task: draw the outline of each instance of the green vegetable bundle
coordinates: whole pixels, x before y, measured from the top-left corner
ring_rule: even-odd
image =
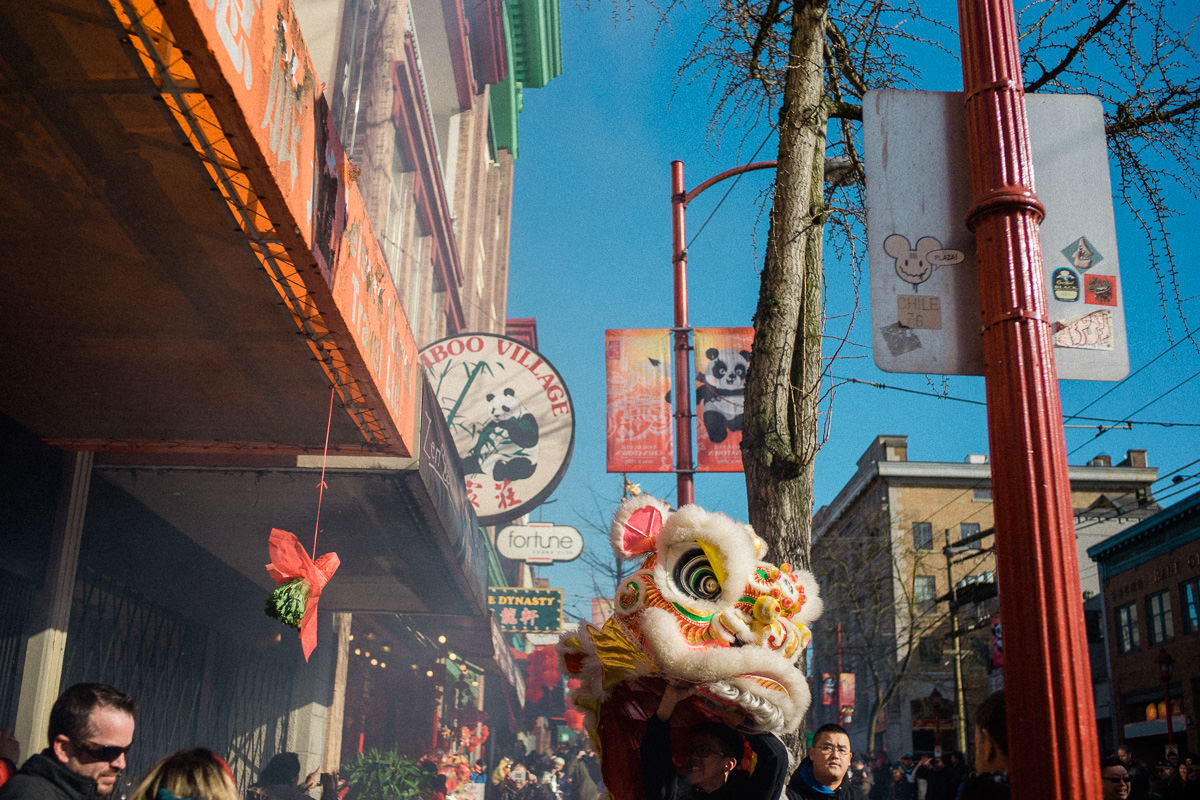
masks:
[[[311,586],[308,580],[301,578],[294,578],[278,586],[266,600],[265,607],[265,613],[269,616],[280,620],[285,624],[299,629],[303,619],[307,602],[311,593]]]

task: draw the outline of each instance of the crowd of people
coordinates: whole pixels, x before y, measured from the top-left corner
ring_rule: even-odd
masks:
[[[1127,747],[1119,747],[1116,751],[1103,759],[1101,763],[1101,773],[1103,781],[1103,800],[1200,800],[1200,762],[1193,756],[1180,757],[1174,753],[1156,763],[1152,768],[1135,758]]]
[[[494,800],[602,800],[606,797],[601,776],[598,758],[591,747],[571,749],[562,745],[555,754],[530,753],[523,755],[502,757],[493,771],[488,797]]]
[[[1008,741],[1003,692],[991,694],[974,714],[974,764],[970,767],[960,752],[941,757],[906,753],[893,764],[884,753],[869,764],[861,754],[852,754],[848,732],[836,723],[817,728],[806,756],[789,776],[788,751],[774,734],[742,734],[732,725],[707,720],[688,729],[687,756],[682,773],[674,766],[671,719],[677,707],[695,691],[692,687],[669,685],[647,723],[639,754],[645,800],[914,800],[999,800],[1008,798]],[[49,717],[48,746],[15,769],[16,744],[7,730],[0,732],[0,800],[117,800],[116,789],[134,738],[136,701],[108,685],[87,683],[70,687],[56,700]],[[239,793],[232,770],[221,756],[203,747],[172,752],[157,762],[124,800],[310,800],[308,792],[320,785],[323,800],[342,800],[337,776],[314,770],[301,781],[301,763],[296,753],[279,753],[264,766],[254,784]],[[554,754],[529,753],[500,759],[489,778],[488,800],[606,800],[597,755],[589,748],[569,750],[565,744]],[[1149,768],[1122,746],[1100,763],[1103,800],[1200,800],[1200,766],[1192,756],[1167,758]],[[445,784],[428,786],[430,797],[446,798]],[[738,768],[752,752],[755,764],[752,772]]]
[[[19,769],[14,768],[19,749],[9,730],[0,733],[0,800],[125,800],[311,800],[306,792],[320,783],[325,791],[322,800],[339,800],[335,776],[314,771],[301,783],[299,757],[294,753],[281,753],[270,760],[260,773],[259,778],[243,795],[238,789],[233,771],[223,757],[206,748],[187,748],[170,754],[157,761],[126,798],[116,790],[127,765],[127,755],[133,745],[137,704],[133,698],[106,684],[82,683],[70,687],[62,693],[51,708],[47,730],[49,746],[25,760]]]

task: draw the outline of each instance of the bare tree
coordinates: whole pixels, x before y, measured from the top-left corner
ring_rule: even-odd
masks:
[[[610,501],[593,492],[593,508],[587,514],[576,509],[576,513],[584,522],[584,534],[590,544],[583,549],[580,559],[588,568],[591,584],[591,596],[607,601],[614,600],[618,588],[627,576],[634,571],[634,566],[640,559],[632,561],[622,558],[613,551],[610,540],[610,522],[620,501],[628,497],[643,494],[640,485],[630,482],[627,476],[622,473],[622,493],[620,499]]]
[[[945,584],[946,562],[941,550],[921,550],[895,539],[906,526],[901,519],[881,512],[847,529],[829,530],[813,543],[814,572],[822,589],[827,609],[821,625],[826,634],[814,640],[817,661],[826,669],[834,665],[856,674],[857,709],[866,712],[866,731],[875,731],[891,701],[906,694],[904,690],[912,681],[927,681],[931,672],[941,672],[954,656],[945,646],[951,639],[950,613],[954,613],[944,593],[935,597],[938,575]],[[977,667],[975,676],[980,695],[985,684],[977,678],[987,664],[977,658],[969,645],[981,636],[968,629],[959,638],[965,661]],[[872,749],[876,740],[869,734],[864,738]],[[962,579],[973,574],[958,572],[955,577]]]
[[[828,369],[838,353],[822,354],[826,227],[832,244],[851,260],[864,248],[862,181],[844,181],[846,172],[861,178],[861,101],[869,89],[915,86],[920,76],[909,57],[924,47],[952,55],[957,52],[956,32],[921,3],[902,0],[711,0],[706,6],[707,24],[681,74],[690,80],[706,75],[716,88],[717,103],[712,121],[716,134],[774,116],[778,142],[777,171],[758,303],[754,319],[754,365],[747,384],[742,448],[750,521],[779,558],[810,565],[814,459],[828,434],[833,386]],[[1175,257],[1166,225],[1175,212],[1166,199],[1169,185],[1178,185],[1195,197],[1199,186],[1197,125],[1200,120],[1200,61],[1188,41],[1195,23],[1166,0],[1031,0],[1019,14],[1028,90],[1093,94],[1103,100],[1111,154],[1118,171],[1118,193],[1139,222],[1153,254],[1167,334],[1184,322]],[[840,159],[842,180],[829,180],[825,166],[828,158]],[[666,18],[677,9],[673,3],[657,7]]]

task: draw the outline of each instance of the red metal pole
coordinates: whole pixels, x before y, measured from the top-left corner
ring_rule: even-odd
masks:
[[[709,179],[688,192],[685,187],[682,161],[676,160],[671,163],[672,187],[671,195],[672,205],[674,296],[674,342],[675,360],[674,379],[675,383],[674,402],[677,490],[677,505],[683,506],[694,502],[691,426],[692,414],[689,367],[691,358],[690,328],[688,318],[687,273],[687,256],[685,226],[686,206],[699,194],[723,180],[751,171],[776,167],[776,161],[756,162],[727,170]]]
[[[1164,694],[1166,714],[1167,740],[1167,746],[1168,752],[1174,748],[1172,710],[1169,688],[1169,681],[1164,681]]]
[[[1101,797],[1098,750],[1076,550],[1066,450],[1047,312],[1038,226],[1045,211],[1035,196],[1015,19],[1011,0],[959,0],[968,156],[973,201],[968,221],[976,236],[981,303],[999,590],[1006,651],[1005,680],[1008,730],[1020,732],[1020,742],[1009,740],[1011,795],[1018,800]]]
[[[691,348],[688,315],[687,274],[687,257],[685,231],[686,194],[683,173],[683,161],[676,160],[671,163],[672,188],[671,192],[673,237],[674,316],[674,400],[677,494],[677,505],[681,507],[694,502],[691,430],[691,384],[689,372]]]

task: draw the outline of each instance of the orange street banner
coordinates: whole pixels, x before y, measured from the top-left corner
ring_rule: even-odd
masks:
[[[607,394],[607,472],[673,472],[673,443],[671,394],[670,330],[665,329],[611,329],[605,331],[605,347]]]
[[[696,371],[697,471],[736,472],[743,470],[740,451],[746,378],[750,360],[753,328],[694,329],[695,367]]]

